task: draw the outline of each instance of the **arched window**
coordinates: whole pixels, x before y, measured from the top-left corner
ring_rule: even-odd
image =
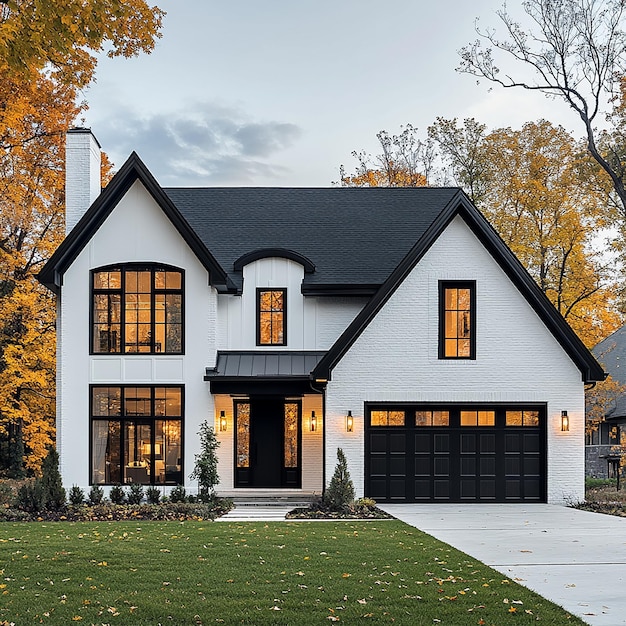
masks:
[[[92,321],[91,354],[123,354],[127,353],[170,354],[182,354],[184,350],[183,315],[184,273],[178,269],[154,265],[121,265],[92,271],[91,293],[92,303]]]

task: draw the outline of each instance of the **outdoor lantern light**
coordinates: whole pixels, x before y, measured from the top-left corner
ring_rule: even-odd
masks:
[[[346,432],[353,432],[353,428],[354,424],[353,417],[351,411],[352,410],[349,410],[346,417]]]
[[[317,419],[315,413],[315,411],[312,411],[310,421],[310,428],[311,432],[315,432],[316,431],[317,423]]]
[[[561,411],[561,431],[569,431],[569,419],[568,414],[566,410],[562,410],[564,411]]]
[[[219,428],[221,432],[225,432],[227,429],[227,421],[224,410],[220,411]]]

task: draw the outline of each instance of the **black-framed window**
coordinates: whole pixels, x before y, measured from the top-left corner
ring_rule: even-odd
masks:
[[[122,354],[126,353],[173,354],[182,354],[184,350],[183,306],[184,302],[184,272],[180,269],[163,266],[134,264],[101,268],[91,271],[91,354]]]
[[[90,386],[90,415],[91,435],[90,458],[90,484],[183,484],[183,422],[184,390],[182,386],[98,386]]]
[[[287,345],[287,289],[271,289],[257,288],[257,345]]]
[[[439,359],[476,359],[476,312],[475,281],[452,282],[440,281],[439,286]]]

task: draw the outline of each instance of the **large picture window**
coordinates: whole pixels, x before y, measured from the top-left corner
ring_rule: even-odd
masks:
[[[475,359],[475,319],[476,315],[475,294],[475,282],[440,282],[439,289],[439,359]]]
[[[91,391],[91,484],[181,484],[183,475],[182,423],[183,413],[183,388],[179,386],[148,387],[130,386],[92,386]]]
[[[257,345],[287,345],[286,320],[286,289],[257,289],[257,310],[258,314],[257,323]]]
[[[145,353],[156,354],[160,353],[179,354],[183,353],[183,271],[167,267],[127,265],[99,269],[92,272],[92,336],[91,343],[92,353]]]

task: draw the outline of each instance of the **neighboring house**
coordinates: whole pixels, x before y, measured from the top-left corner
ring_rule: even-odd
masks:
[[[604,478],[608,476],[609,468],[606,456],[620,454],[620,449],[622,438],[626,437],[626,383],[626,325],[620,328],[598,344],[592,349],[592,353],[602,365],[615,384],[601,395],[597,400],[600,404],[601,421],[593,424],[589,423],[586,434],[586,474],[591,477]],[[588,422],[591,417],[588,406]]]
[[[196,486],[189,478],[199,446],[197,432],[204,419],[214,425],[219,442],[219,493],[229,495],[321,493],[333,474],[338,447],[344,450],[357,494],[388,502],[561,502],[584,497],[584,385],[605,377],[602,369],[466,195],[456,188],[162,188],[134,153],[99,196],[99,148],[88,129],[68,133],[68,235],[40,274],[40,280],[58,295],[58,387],[57,442],[65,485],[131,483]]]

